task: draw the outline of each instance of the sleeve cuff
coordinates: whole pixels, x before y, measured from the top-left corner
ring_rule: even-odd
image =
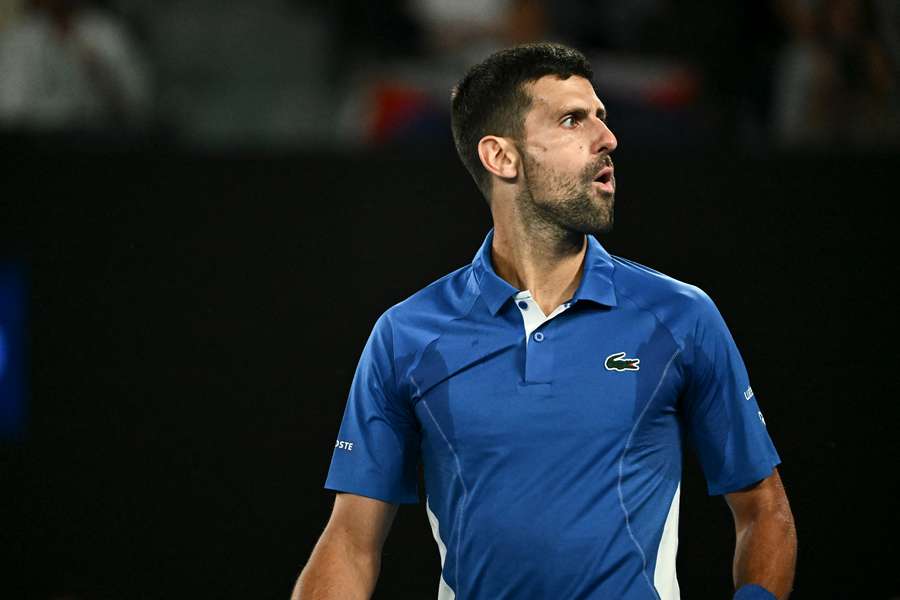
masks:
[[[733,600],[777,600],[776,596],[763,587],[756,584],[745,584],[739,588],[733,596]]]
[[[736,477],[724,483],[708,484],[708,494],[711,496],[716,496],[741,490],[750,486],[772,475],[774,468],[781,464],[780,460],[776,459],[765,463],[762,463],[750,470],[744,471],[740,477]]]
[[[404,492],[398,493],[384,488],[343,485],[339,483],[328,481],[323,488],[336,492],[345,493],[350,493],[371,498],[393,504],[419,504],[420,500],[417,492]]]

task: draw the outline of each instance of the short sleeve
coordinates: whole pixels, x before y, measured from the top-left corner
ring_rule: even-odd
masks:
[[[327,489],[366,496],[392,503],[418,503],[417,472],[420,434],[418,424],[409,402],[397,393],[394,375],[392,329],[386,312],[376,323],[362,353],[353,379],[325,485]]]
[[[750,384],[746,368],[728,328],[711,299],[701,291],[699,312],[690,349],[688,383],[683,399],[688,434],[698,455],[707,483],[709,495],[718,495],[739,490],[768,477],[780,459],[766,428],[765,422]]]

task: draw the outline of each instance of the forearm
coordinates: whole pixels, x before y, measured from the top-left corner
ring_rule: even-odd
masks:
[[[795,528],[790,509],[765,512],[756,516],[737,530],[733,572],[735,588],[751,583],[759,585],[770,591],[780,600],[786,600],[792,588],[796,561],[797,543]]]
[[[291,596],[291,600],[368,600],[373,593],[380,569],[380,556],[365,553],[354,547],[338,535],[334,535],[326,531],[315,547],[307,564],[302,571]]]

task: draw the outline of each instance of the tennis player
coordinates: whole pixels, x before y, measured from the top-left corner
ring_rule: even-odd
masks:
[[[355,372],[325,487],[337,492],[333,513],[294,589],[295,600],[366,599],[372,595],[380,570],[381,551],[399,503],[418,503],[417,466],[423,464],[425,505],[443,567],[436,591],[438,600],[678,600],[676,560],[682,458],[687,444],[700,462],[711,495],[723,495],[733,515],[736,532],[733,572],[736,600],[785,600],[791,590],[797,549],[793,517],[776,467],[780,462],[737,347],[714,303],[702,290],[625,259],[610,255],[595,238],[611,231],[616,180],[611,158],[618,142],[607,123],[606,107],[593,90],[591,68],[582,54],[565,46],[542,43],[503,50],[470,69],[452,94],[452,129],[458,153],[488,202],[494,223],[473,261],[387,310],[376,322]]]

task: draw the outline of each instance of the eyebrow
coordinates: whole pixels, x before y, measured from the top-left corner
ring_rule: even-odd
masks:
[[[558,114],[559,117],[570,115],[580,118],[586,118],[588,115],[588,111],[581,107],[564,107]],[[602,121],[606,121],[608,116],[605,107],[598,107],[596,111],[598,118]]]

